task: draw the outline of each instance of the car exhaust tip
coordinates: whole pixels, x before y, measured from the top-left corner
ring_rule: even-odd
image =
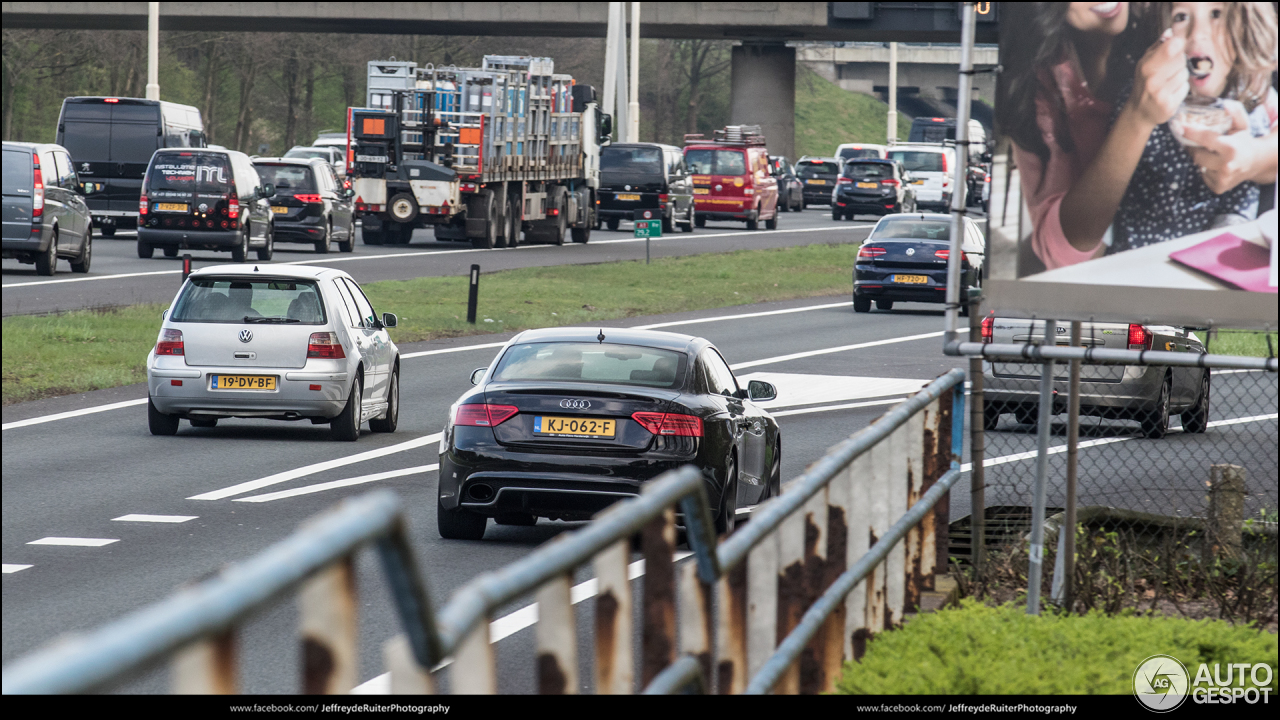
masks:
[[[467,492],[469,497],[474,500],[482,502],[486,502],[490,500],[494,497],[494,489],[490,485],[482,483],[478,483],[470,486]]]

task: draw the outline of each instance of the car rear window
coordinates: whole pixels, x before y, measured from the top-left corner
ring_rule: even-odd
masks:
[[[32,178],[32,163],[30,154],[23,151],[6,149],[3,153],[3,193],[7,195],[15,194],[30,195],[33,183]]]
[[[315,158],[319,158],[328,161],[332,160],[331,154],[328,150],[308,149],[303,149],[295,148],[288,151],[284,156],[290,158],[302,158],[306,159]]]
[[[922,151],[911,151],[899,150],[888,152],[889,159],[897,160],[903,164],[905,170],[909,172],[944,172],[944,161],[942,152]]]
[[[648,347],[602,343],[530,343],[514,345],[502,357],[492,377],[499,381],[535,381],[539,380],[619,384],[669,388],[677,386],[680,380],[681,353]]]
[[[227,157],[219,154],[201,153],[178,153],[168,152],[156,154],[148,171],[145,186],[151,192],[166,191],[187,194],[194,193],[227,193],[231,191],[233,183],[232,171]]]
[[[871,239],[890,239],[894,238],[909,239],[950,240],[950,220],[926,220],[902,218],[890,220],[883,223],[873,232]]]
[[[191,280],[179,298],[170,319],[176,322],[232,323],[239,324],[272,323],[322,325],[326,323],[324,305],[314,281],[287,279],[200,278]]]
[[[255,163],[254,165],[263,183],[273,183],[278,193],[283,194],[313,193],[317,192],[314,176],[311,167],[305,165],[285,164],[263,164]]]
[[[833,162],[809,161],[802,161],[797,164],[797,172],[800,178],[810,178],[822,175],[834,175],[838,174],[840,170],[838,165]]]
[[[608,172],[629,172],[639,174],[662,174],[663,169],[662,160],[662,152],[660,148],[644,147],[607,147],[602,150],[600,160],[600,170]]]
[[[739,150],[717,149],[691,149],[686,151],[685,157],[690,173],[695,174],[746,175],[746,164],[743,152]]]
[[[843,160],[866,158],[877,158],[882,156],[877,149],[867,148],[845,148],[840,151],[839,155]]]
[[[892,166],[881,163],[849,163],[845,165],[843,173],[845,177],[856,179],[878,179],[893,178]]]

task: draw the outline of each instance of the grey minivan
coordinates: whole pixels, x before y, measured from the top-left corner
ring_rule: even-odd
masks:
[[[55,273],[57,258],[70,259],[73,272],[85,273],[89,271],[92,254],[92,225],[90,212],[83,196],[84,192],[67,151],[59,145],[16,142],[3,142],[3,258],[15,258],[26,264],[35,263],[38,275],[50,276]]]

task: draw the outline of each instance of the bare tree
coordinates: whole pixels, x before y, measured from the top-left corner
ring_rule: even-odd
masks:
[[[688,85],[685,128],[687,133],[698,133],[698,113],[706,83],[729,67],[730,61],[728,42],[699,39],[691,40],[679,40],[675,42],[677,56],[681,61],[681,67]]]

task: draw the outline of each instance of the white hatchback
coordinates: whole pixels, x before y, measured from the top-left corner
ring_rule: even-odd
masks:
[[[190,275],[165,313],[157,342],[147,358],[149,428],[153,435],[175,435],[183,417],[194,427],[209,428],[226,418],[307,419],[314,424],[330,424],[333,439],[355,441],[365,420],[374,432],[394,432],[398,421],[399,354],[387,331],[398,322],[393,313],[376,314],[367,297],[351,277],[342,271],[320,267],[234,264],[205,267]]]

